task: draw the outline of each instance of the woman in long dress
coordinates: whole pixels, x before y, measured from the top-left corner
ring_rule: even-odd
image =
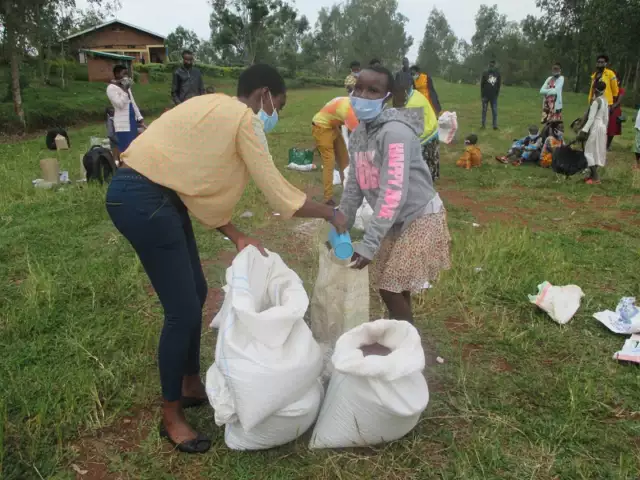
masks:
[[[584,181],[588,184],[597,184],[601,183],[598,171],[598,167],[604,167],[606,163],[607,145],[607,131],[609,119],[609,110],[607,101],[603,96],[606,89],[606,84],[600,80],[595,86],[594,98],[590,107],[587,120],[578,136],[578,140],[586,140],[584,151],[589,166],[590,174]]]
[[[559,63],[555,63],[552,67],[552,75],[547,79],[539,92],[544,96],[543,103],[542,119],[541,123],[546,124],[562,122],[562,114],[563,104],[562,93],[564,82],[564,78],[561,74],[561,67]]]

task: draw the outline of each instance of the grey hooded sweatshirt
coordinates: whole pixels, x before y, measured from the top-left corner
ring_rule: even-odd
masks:
[[[423,109],[398,109],[390,108],[385,110],[373,121],[369,123],[361,122],[349,139],[350,167],[347,183],[339,208],[347,216],[349,229],[354,225],[357,210],[363,202],[363,197],[373,207],[374,213],[362,241],[354,246],[355,252],[371,261],[379,249],[382,241],[388,234],[398,234],[404,231],[412,221],[424,214],[427,206],[436,195],[429,170],[422,156],[419,137],[423,131]]]

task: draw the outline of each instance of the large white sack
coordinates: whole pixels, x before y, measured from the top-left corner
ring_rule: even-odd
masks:
[[[428,403],[429,395],[427,383],[422,373],[425,365],[425,356],[417,330],[409,322],[390,320],[378,320],[360,326],[346,333],[338,340],[332,359],[334,369],[325,399],[310,442],[310,448],[336,448],[374,445],[398,439],[410,432],[417,424]],[[364,356],[360,347],[378,342],[392,351],[388,356]]]
[[[373,215],[373,210],[365,198],[363,202],[356,212],[356,218],[353,227],[358,230],[364,231],[368,226]],[[343,185],[346,189],[347,180],[350,169],[349,165],[344,171],[344,183]]]
[[[264,450],[284,445],[293,441],[304,434],[314,423],[318,415],[323,396],[323,386],[317,379],[310,389],[298,400],[278,411],[249,431],[244,430],[240,422],[225,425],[225,443],[231,450]]]
[[[451,144],[455,138],[456,133],[458,128],[457,116],[456,112],[444,111],[440,116],[438,120],[438,135],[439,141],[443,142],[446,144]]]
[[[279,255],[268,251],[268,257],[263,257],[255,247],[249,246],[237,255],[226,273],[226,296],[221,309],[211,324],[219,328],[214,361],[223,377],[231,400],[217,398],[221,393],[214,393],[212,404],[226,402],[237,416],[245,429],[250,430],[276,412],[303,396],[318,379],[322,369],[322,353],[303,318],[309,303],[308,297],[297,274],[287,267]]]

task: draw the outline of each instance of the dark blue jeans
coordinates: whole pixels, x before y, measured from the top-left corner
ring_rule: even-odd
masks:
[[[490,99],[486,98],[482,98],[482,126],[484,127],[486,124],[486,119],[488,107],[489,103],[491,106],[493,127],[496,128],[498,127],[498,117],[497,96],[496,98]]]
[[[115,226],[134,248],[164,309],[164,324],[160,338],[158,353],[158,361],[163,398],[168,401],[178,401],[181,397],[183,376],[200,374],[200,346],[202,311],[207,295],[207,285],[201,265],[191,221],[186,208],[176,193],[153,182],[131,169],[124,168],[118,170],[112,180],[107,193],[106,202],[107,210]]]

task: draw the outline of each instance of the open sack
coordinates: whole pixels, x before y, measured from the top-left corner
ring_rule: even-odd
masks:
[[[237,255],[226,274],[225,299],[221,309],[212,322],[212,326],[219,328],[214,363],[207,373],[207,393],[211,404],[215,410],[215,420],[218,425],[226,425],[225,437],[230,448],[250,449],[255,448],[268,448],[286,443],[301,435],[313,422],[319,408],[322,392],[317,389],[318,379],[322,369],[322,353],[303,318],[309,303],[308,297],[297,274],[287,267],[279,255],[269,251],[269,257],[263,257],[255,247],[249,246]]]
[[[334,370],[310,443],[310,449],[368,446],[396,440],[407,434],[417,425],[421,413],[426,409],[429,399],[428,385],[422,373],[425,366],[425,357],[418,331],[408,321],[379,320],[361,325],[341,336],[336,345],[332,359]],[[391,350],[387,356],[370,355],[365,356],[360,346],[377,343]]]
[[[361,324],[369,321],[369,275],[368,268],[356,270],[349,267],[350,260],[342,261],[337,259],[324,243],[320,243],[318,247],[319,257],[319,269],[312,296],[310,315],[310,322],[314,337],[319,343],[330,348],[334,346],[339,337],[345,332]]]

